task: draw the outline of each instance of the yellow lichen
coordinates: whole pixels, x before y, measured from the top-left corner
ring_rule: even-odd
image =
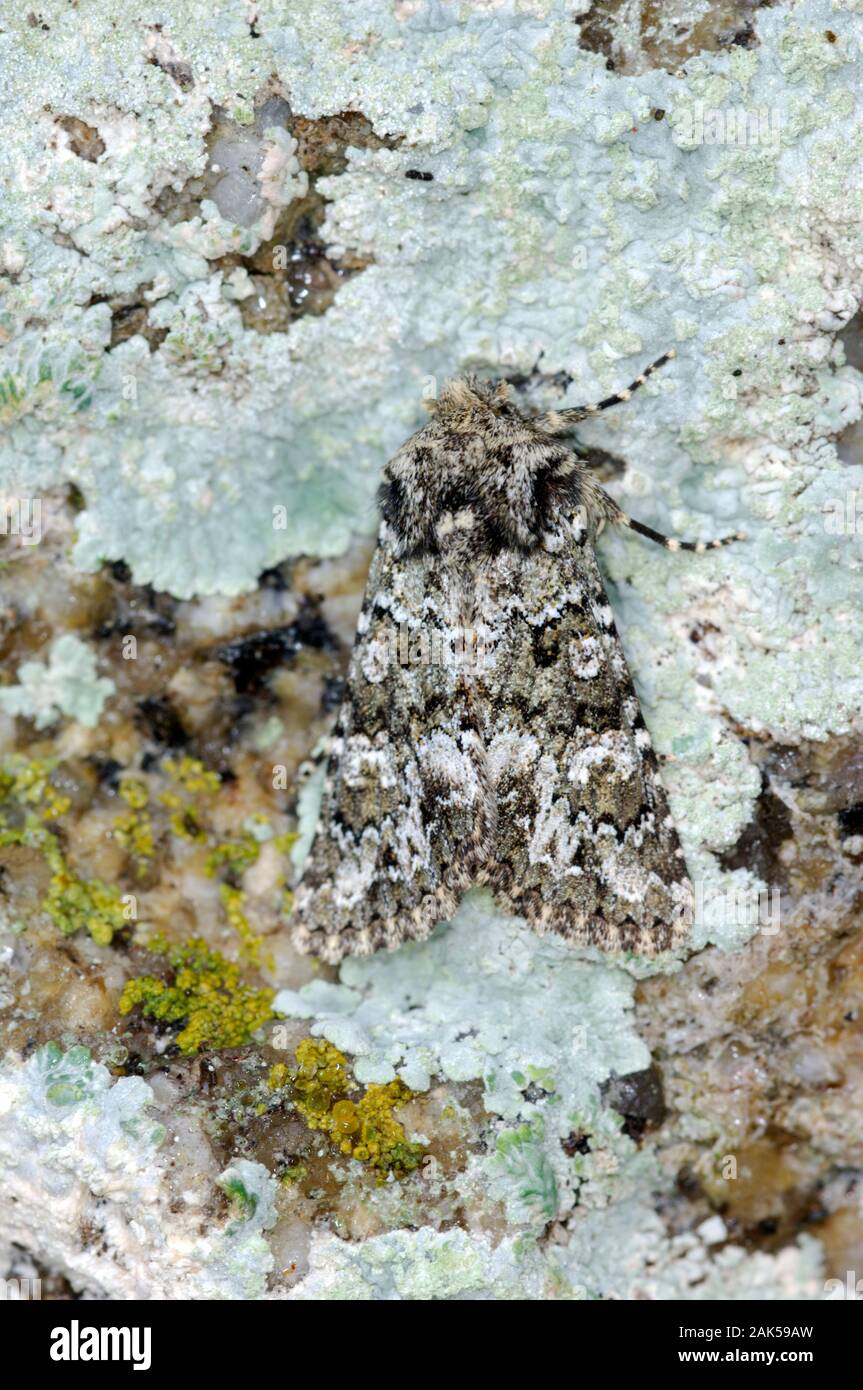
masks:
[[[257,815],[249,819],[260,829],[260,836],[247,826],[240,837],[214,846],[208,854],[205,865],[205,871],[209,877],[214,877],[222,871],[226,873],[228,881],[220,885],[220,896],[230,924],[239,936],[243,957],[256,965],[261,963],[262,937],[253,932],[244,909],[245,895],[236,882],[259,858],[262,840],[269,835],[269,823],[265,817]],[[289,839],[288,834],[272,838],[276,846]]]
[[[86,880],[74,872],[67,863],[58,837],[45,823],[57,819],[69,809],[70,801],[48,781],[55,764],[49,761],[35,760],[28,762],[18,756],[5,760],[0,771],[0,801],[21,819],[19,824],[11,826],[6,815],[0,816],[0,847],[16,844],[37,850],[43,855],[52,875],[42,908],[65,936],[86,929],[97,944],[110,944],[115,933],[128,925],[126,907],[118,888],[96,879]]]
[[[134,863],[138,875],[142,876],[146,873],[147,867],[154,855],[154,839],[152,821],[147,813],[130,812],[129,815],[116,818],[113,824],[114,834],[118,842],[127,852]]]
[[[296,831],[287,831],[275,836],[272,843],[280,854],[287,855],[299,839],[299,833]]]
[[[277,1063],[272,1066],[268,1075],[267,1083],[269,1090],[275,1090],[280,1089],[288,1085],[291,1078],[291,1074],[290,1070],[285,1063]]]
[[[285,875],[278,880],[281,888],[281,914],[286,917],[290,915],[293,909],[295,898],[293,890],[287,886],[287,879]],[[287,856],[300,837],[298,832],[286,832],[274,838],[274,843],[279,853]]]
[[[202,825],[202,815],[199,807],[180,792],[193,795],[214,795],[222,785],[218,773],[206,769],[200,760],[184,756],[179,762],[166,758],[161,766],[172,780],[174,788],[160,792],[159,801],[172,813],[169,820],[170,827],[177,837],[195,843],[204,843],[208,837]]]
[[[110,945],[114,935],[128,925],[125,906],[118,889],[97,879],[83,880],[71,872],[59,851],[52,858],[56,866],[49,885],[49,891],[42,905],[54,923],[64,935],[71,935],[85,928],[98,945]]]
[[[56,765],[56,760],[33,759],[28,761],[20,755],[12,755],[4,759],[0,769],[0,803],[9,801],[24,807],[40,806],[41,819],[48,821],[56,820],[68,811],[71,803],[68,797],[53,786],[49,779]],[[5,823],[5,817],[0,817],[0,823]]]
[[[204,1047],[215,1049],[243,1045],[255,1031],[272,1017],[273,990],[253,987],[242,981],[238,967],[208,947],[202,938],[193,938],[184,943],[170,945],[159,936],[150,943],[149,950],[164,957],[173,974],[171,983],[149,974],[137,977],[126,983],[118,1008],[124,1016],[139,1006],[146,1017],[168,1023],[185,1023],[175,1039],[184,1055],[193,1055]]]
[[[309,1171],[306,1165],[299,1163],[291,1165],[285,1169],[280,1178],[281,1183],[287,1186],[293,1185],[308,1176]]]
[[[243,891],[224,882],[219,888],[220,898],[225,908],[229,923],[240,939],[240,948],[243,958],[256,965],[260,963],[263,937],[254,933],[243,910],[244,896]]]
[[[206,841],[207,835],[200,822],[200,812],[192,805],[183,803],[180,798],[174,797],[172,802],[169,798],[173,795],[165,792],[160,798],[167,807],[174,804],[178,807],[169,818],[169,824],[174,834],[179,838],[195,843],[202,843]]]
[[[212,794],[220,790],[221,780],[218,773],[206,769],[200,760],[185,756],[178,762],[171,759],[165,759],[162,764],[164,771],[183,789],[193,794],[203,793]]]
[[[364,1094],[354,1100],[344,1093],[359,1089],[351,1078],[346,1057],[327,1040],[308,1038],[299,1043],[296,1050],[298,1067],[289,1074],[294,1090],[294,1102],[309,1128],[327,1133],[342,1153],[367,1164],[376,1170],[381,1181],[391,1172],[399,1176],[417,1169],[423,1156],[422,1146],[408,1142],[403,1126],[395,1119],[394,1110],[412,1099],[415,1095],[400,1079],[368,1086]]]
[[[124,777],[119,780],[118,791],[120,796],[132,810],[142,810],[147,806],[149,797],[148,789],[145,783],[139,779],[128,777]]]
[[[249,832],[245,832],[241,839],[222,843],[214,847],[207,856],[205,871],[209,877],[215,877],[221,868],[226,868],[230,874],[239,877],[258,859],[260,852],[260,842]]]
[[[146,873],[149,862],[153,859],[155,846],[152,819],[146,808],[148,801],[148,789],[144,783],[134,778],[121,778],[117,792],[130,808],[129,814],[115,818],[113,825],[114,835],[133,861],[140,877]]]

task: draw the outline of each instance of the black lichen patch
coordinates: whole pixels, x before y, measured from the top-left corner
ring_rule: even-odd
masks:
[[[290,566],[288,562],[284,562],[262,571],[258,577],[258,587],[262,589],[269,589],[279,593],[287,592],[291,586]]]
[[[268,675],[277,667],[291,662],[303,649],[334,650],[338,643],[316,604],[309,601],[304,603],[296,620],[285,626],[251,633],[219,648],[214,653],[219,660],[231,668],[236,690],[241,693],[260,691]]]
[[[340,676],[325,676],[323,683],[321,702],[321,709],[323,713],[329,715],[340,707],[344,694],[345,680]]]
[[[124,771],[123,764],[115,759],[94,755],[90,760],[100,784],[112,792],[116,792],[118,788],[120,779]]]
[[[562,1149],[568,1157],[573,1158],[577,1155],[586,1155],[591,1152],[590,1137],[588,1133],[581,1131],[572,1131],[568,1136],[560,1141]]]
[[[611,1078],[602,1088],[604,1103],[624,1117],[623,1131],[632,1139],[639,1140],[648,1129],[656,1129],[662,1124],[666,1114],[666,1108],[661,1075],[656,1065],[641,1071]]]
[[[124,561],[118,561],[110,566],[108,572],[117,586],[115,593],[106,596],[105,615],[94,629],[94,637],[98,640],[130,634],[173,635],[176,626],[175,617],[177,602],[168,593],[154,590],[151,586],[135,586],[131,581],[131,573]]]
[[[840,830],[840,837],[844,839],[863,835],[863,801],[844,809],[838,813],[838,818]]]
[[[143,733],[161,747],[172,749],[176,749],[186,746],[190,740],[179,715],[168,695],[147,697],[138,702],[136,722]]]

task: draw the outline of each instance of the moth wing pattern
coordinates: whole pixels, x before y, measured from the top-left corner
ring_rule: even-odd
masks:
[[[484,763],[474,700],[459,671],[448,661],[417,658],[416,643],[440,647],[450,639],[459,603],[456,579],[445,567],[430,566],[421,558],[398,558],[388,544],[385,526],[370,569],[342,704],[333,735],[319,826],[297,893],[293,915],[296,947],[334,963],[347,954],[364,954],[428,936],[435,924],[453,914],[462,891],[474,880],[477,862],[489,840],[489,792],[483,781]]]
[[[294,941],[330,962],[428,936],[437,921],[452,915],[462,891],[473,884],[489,885],[499,905],[579,946],[651,956],[681,944],[692,919],[692,890],[655,757],[594,555],[594,536],[607,524],[626,526],[671,550],[711,550],[743,536],[704,542],[675,541],[628,517],[590,475],[579,456],[558,440],[574,422],[627,398],[672,354],[665,354],[626,389],[593,405],[529,418],[513,404],[508,386],[466,378],[448,384],[432,407],[432,418],[388,461],[380,491],[382,522],[335,734],[319,829],[296,899]],[[481,637],[470,659],[450,659],[466,632]],[[425,641],[426,651],[393,650],[397,641]]]
[[[500,906],[580,946],[648,955],[675,947],[685,934],[691,889],[657,764],[587,532],[565,519],[544,545],[525,553],[506,549],[472,576],[469,594],[448,568],[396,556],[383,540],[374,556],[330,758],[318,833],[298,891],[294,933],[298,947],[332,961],[423,938],[456,908],[460,893],[473,883],[490,885]],[[440,660],[414,660],[419,637],[443,650],[466,621],[487,634],[487,660],[476,671]]]
[[[541,548],[500,559],[508,573],[493,577],[484,600],[503,641],[488,682],[489,754],[497,813],[497,834],[489,882],[500,905],[525,918],[538,932],[555,932],[576,945],[650,956],[681,944],[690,922],[692,891],[658,766],[587,532],[564,521]]]

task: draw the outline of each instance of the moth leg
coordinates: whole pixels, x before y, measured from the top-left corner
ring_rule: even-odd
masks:
[[[549,434],[565,433],[576,423],[620,403],[626,402],[646,381],[651,375],[676,356],[676,351],[672,348],[654,361],[627,387],[597,402],[550,412],[535,419],[534,423]]]

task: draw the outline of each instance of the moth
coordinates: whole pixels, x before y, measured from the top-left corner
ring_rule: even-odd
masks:
[[[692,895],[679,840],[596,560],[593,540],[606,524],[625,526],[671,550],[706,551],[742,537],[694,543],[671,539],[628,517],[592,476],[578,452],[562,439],[576,423],[630,397],[674,352],[665,353],[625,390],[591,405],[531,415],[518,408],[509,385],[468,378],[451,381],[429,405],[431,417],[386,464],[379,492],[381,523],[332,744],[319,825],[296,898],[293,933],[296,946],[329,962],[427,937],[438,922],[452,916],[464,889],[487,884],[500,907],[576,945],[651,956],[678,945],[687,931]]]

